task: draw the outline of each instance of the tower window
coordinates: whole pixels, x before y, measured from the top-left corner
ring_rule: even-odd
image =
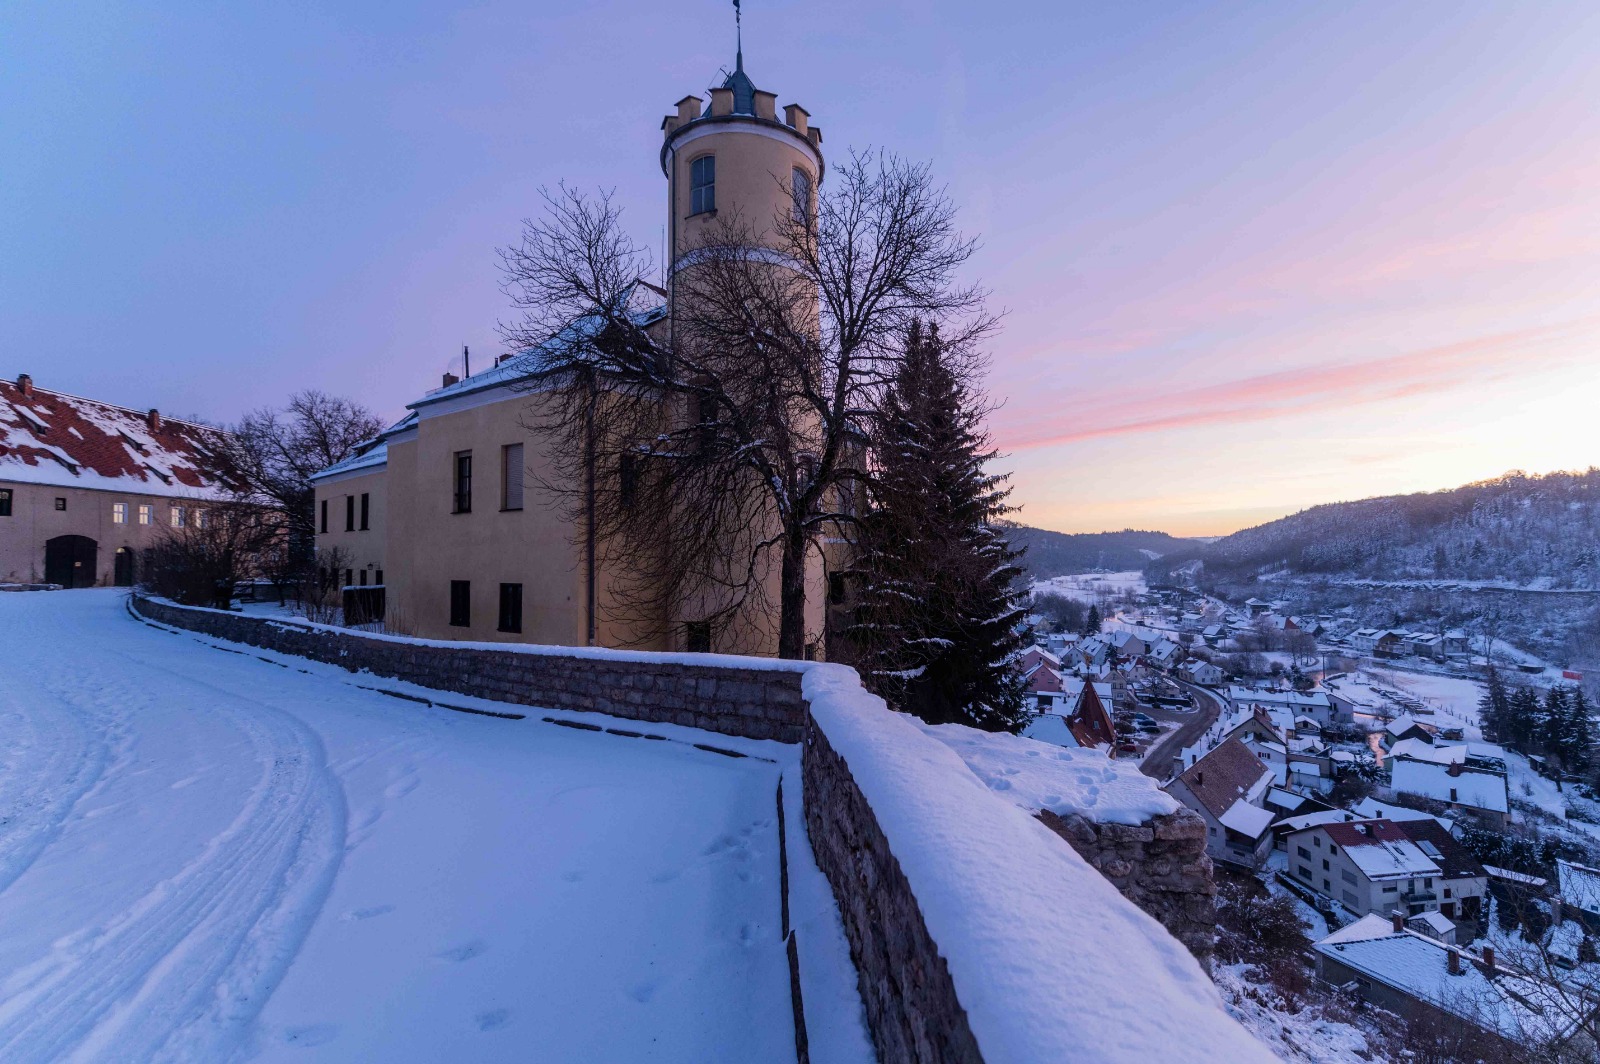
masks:
[[[524,464],[524,445],[519,443],[502,446],[502,510],[511,511],[523,510],[524,505],[524,482],[526,474]]]
[[[360,520],[359,527],[361,531],[370,530],[370,493],[362,493],[360,496]]]
[[[706,155],[694,160],[691,165],[691,215],[715,211],[715,155]]]
[[[354,495],[347,495],[345,498],[345,530],[347,532],[356,530],[355,517],[356,519],[356,510],[355,508],[356,500]]]
[[[804,169],[797,167],[792,170],[792,209],[794,221],[804,224],[809,221],[811,214],[811,180],[809,175]]]
[[[12,517],[12,493],[11,489],[0,489],[0,516]]]

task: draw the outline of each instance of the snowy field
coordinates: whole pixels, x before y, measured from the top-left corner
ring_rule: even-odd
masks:
[[[784,764],[548,725],[471,716],[397,700],[355,685],[380,682],[323,666],[220,649],[130,618],[117,591],[0,594],[0,640],[7,669],[0,706],[0,1057],[12,1064],[52,1061],[793,1061],[794,1037],[780,911],[775,789]],[[843,1059],[864,1047],[852,972],[837,951],[806,982],[808,1011],[817,1012],[812,1059]],[[822,915],[812,948],[837,926],[802,840],[796,923]],[[796,806],[787,788],[791,869],[796,865]],[[653,727],[644,730],[704,739],[704,733]]]
[[[1109,599],[1126,593],[1139,594],[1146,590],[1143,574],[1138,571],[1126,571],[1063,575],[1035,583],[1032,589],[1036,592],[1051,591],[1087,604],[1102,603]]]

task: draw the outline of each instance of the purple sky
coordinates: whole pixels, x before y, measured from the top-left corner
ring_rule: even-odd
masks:
[[[1070,532],[1132,526],[1219,534],[1321,501],[1448,486],[1508,470],[1583,467],[1600,460],[1600,5],[1326,4],[1322,5],[749,3],[745,12],[747,67],[757,84],[809,109],[833,155],[870,144],[931,161],[985,245],[973,268],[1010,314],[994,349],[995,436],[1008,453],[1025,521]],[[732,60],[731,6],[723,0],[662,4],[407,3],[134,5],[57,2],[5,4],[0,34],[0,375],[31,372],[41,386],[224,421],[308,385],[355,396],[391,416],[458,361],[463,342],[488,361],[505,307],[492,249],[513,239],[541,184],[613,187],[639,240],[658,243],[665,186],[656,163],[661,115]]]

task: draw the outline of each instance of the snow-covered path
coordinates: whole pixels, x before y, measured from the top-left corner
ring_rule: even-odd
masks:
[[[0,594],[0,1059],[17,1064],[58,1060],[781,1061],[794,1059],[786,961],[780,936],[774,763],[709,755],[690,746],[450,713],[364,691],[342,670],[220,649],[134,620],[115,591]]]

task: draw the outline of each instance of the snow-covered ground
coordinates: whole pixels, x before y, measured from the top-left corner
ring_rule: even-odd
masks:
[[[356,685],[403,686],[152,627],[132,618],[114,590],[0,595],[0,641],[7,665],[0,711],[0,1061],[78,1061],[783,1061],[795,1058],[788,975],[781,933],[775,789],[784,774],[790,856],[813,1060],[868,1060],[854,978],[827,892],[804,845],[789,748],[716,737],[717,745],[777,758],[732,759],[672,741],[653,742],[523,721],[482,718],[397,700]],[[652,725],[641,730],[704,741],[704,733]]]
[[[1090,604],[1102,602],[1125,593],[1140,594],[1147,590],[1142,571],[1124,571],[1061,575],[1032,585],[1035,592],[1051,591]]]

